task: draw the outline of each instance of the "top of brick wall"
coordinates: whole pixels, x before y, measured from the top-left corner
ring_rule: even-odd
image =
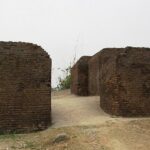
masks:
[[[9,42],[0,41],[0,52],[2,52],[6,50],[10,52],[9,53],[13,52],[12,53],[15,51],[15,52],[19,51],[28,53],[26,52],[29,52],[29,54],[32,50],[32,53],[35,53],[33,52],[42,54],[44,53],[49,56],[50,59],[50,57],[48,53],[40,46],[36,44],[25,42],[13,42],[9,41]]]

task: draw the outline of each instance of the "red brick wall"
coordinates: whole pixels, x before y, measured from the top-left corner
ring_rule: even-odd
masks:
[[[40,47],[36,45],[28,43],[4,42],[0,42],[0,132],[27,132],[45,129],[51,124],[51,60],[46,52]]]
[[[113,115],[130,116],[150,116],[150,49],[146,48],[134,48],[129,47],[125,48],[104,49],[101,51],[100,58],[100,85],[101,107],[108,113]]]
[[[78,62],[74,65],[71,71],[71,76],[72,80],[71,87],[71,92],[74,94],[82,96],[87,96],[88,94],[88,63],[91,57],[89,56],[84,56],[80,58]]]
[[[100,86],[99,81],[99,67],[100,69],[99,65],[100,57],[100,52],[96,53],[94,56],[93,55],[89,61],[89,73],[88,71],[89,79],[88,80],[89,84],[88,82],[89,86],[88,84],[89,95],[100,95],[99,84]]]

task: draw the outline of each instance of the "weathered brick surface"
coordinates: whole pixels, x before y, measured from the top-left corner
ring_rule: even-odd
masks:
[[[78,62],[74,65],[71,71],[71,76],[72,80],[71,87],[71,92],[74,94],[82,96],[87,96],[88,94],[88,63],[91,57],[89,56],[84,56],[80,58]]]
[[[45,129],[51,124],[51,60],[46,52],[40,47],[36,45],[28,43],[24,43],[20,42],[19,43],[13,42],[0,42],[0,132],[27,132]]]
[[[89,84],[88,86],[89,90],[89,95],[100,95],[99,84],[100,86],[99,81],[99,70],[100,66],[99,68],[100,61],[99,63],[100,59],[100,52],[96,53],[94,56],[93,55],[89,61],[89,71],[88,75],[89,73],[89,78],[88,83],[89,81],[88,85]]]
[[[150,49],[146,48],[134,48],[129,47],[125,48],[119,48],[105,49],[101,51],[100,56],[100,86],[101,106],[106,112],[114,115],[129,116],[150,116]]]

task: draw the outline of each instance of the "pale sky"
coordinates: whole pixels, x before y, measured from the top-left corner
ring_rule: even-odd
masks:
[[[78,58],[84,55],[92,55],[94,54],[103,48],[108,47],[118,47],[135,46],[150,47],[150,0],[0,0],[0,41],[18,41],[31,42],[40,45],[48,52],[51,57],[53,61],[52,85],[55,86],[57,82],[57,79],[60,73],[56,68],[63,68],[69,65],[75,55],[75,51]]]

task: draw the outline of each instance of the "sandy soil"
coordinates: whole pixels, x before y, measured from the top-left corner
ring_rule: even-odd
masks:
[[[33,150],[31,149],[38,150],[150,150],[150,118],[120,118],[112,117],[108,115],[101,110],[99,106],[99,97],[80,97],[72,95],[67,91],[63,91],[59,92],[52,92],[53,123],[52,127],[44,131],[35,133],[15,135],[16,134],[8,135],[0,135],[0,150]],[[54,144],[53,141],[57,135],[62,133],[66,133],[69,137],[69,140],[59,143]]]
[[[94,96],[84,97],[73,95],[70,92],[70,90],[64,90],[66,91],[54,92],[52,94],[52,114],[53,126],[51,127],[63,127],[67,126],[86,125],[94,125],[101,124],[107,121],[117,121],[115,122],[122,121],[131,121],[137,119],[142,121],[143,119],[147,119],[145,118],[125,118],[112,116],[105,113],[100,107],[100,97],[98,96]]]
[[[99,96],[87,97],[81,97],[73,95],[71,95],[69,90],[65,91],[62,91],[57,93],[53,93],[52,98],[52,109],[53,123],[53,127],[60,127],[76,125],[93,125],[105,122],[107,120],[111,120],[110,116],[103,112],[103,111],[100,107],[99,101]]]

